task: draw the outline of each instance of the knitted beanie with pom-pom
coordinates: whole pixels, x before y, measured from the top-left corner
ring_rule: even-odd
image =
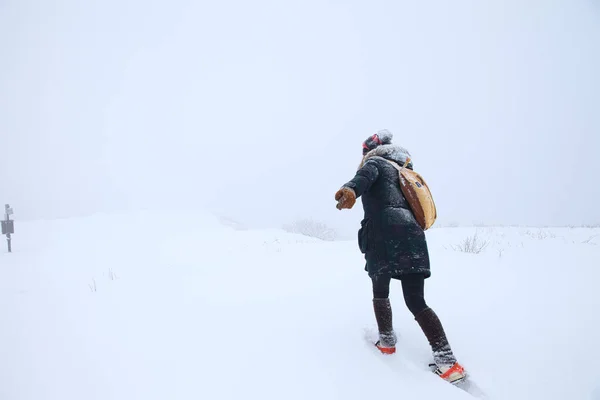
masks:
[[[376,148],[381,145],[387,144],[391,144],[393,135],[388,129],[384,129],[379,131],[365,140],[362,145],[362,149],[363,155]]]

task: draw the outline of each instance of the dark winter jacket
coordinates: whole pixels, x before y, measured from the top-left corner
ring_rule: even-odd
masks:
[[[367,154],[360,168],[353,179],[344,185],[354,190],[357,198],[362,196],[364,215],[358,235],[359,248],[366,258],[366,270],[370,276],[383,275],[399,278],[404,274],[421,273],[427,278],[431,275],[428,248],[424,232],[415,219],[399,185],[398,171],[385,158],[403,165],[409,155],[407,151],[399,146],[389,144],[379,146]],[[406,166],[412,170],[412,162]]]

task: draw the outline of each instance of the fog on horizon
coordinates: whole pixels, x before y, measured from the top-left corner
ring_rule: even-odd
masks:
[[[306,216],[352,232],[361,216],[360,201],[351,212],[335,210],[334,192],[353,176],[361,157],[361,142],[379,129],[390,129],[395,142],[411,151],[415,166],[431,187],[439,211],[439,222],[550,225],[600,224],[598,180],[600,139],[600,2],[591,0],[414,2],[385,0],[280,2],[263,0],[218,2],[111,0],[101,2],[0,0],[0,203],[10,203],[21,219],[49,218],[141,209],[205,210],[230,217],[250,226],[277,226]]]

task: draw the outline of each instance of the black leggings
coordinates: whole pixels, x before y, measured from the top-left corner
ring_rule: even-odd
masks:
[[[404,299],[407,306],[410,311],[415,317],[422,311],[428,308],[424,298],[424,274],[409,274],[402,277],[401,281]],[[391,277],[372,277],[373,297],[376,298],[389,298]]]

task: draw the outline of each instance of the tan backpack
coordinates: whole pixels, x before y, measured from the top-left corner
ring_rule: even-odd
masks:
[[[409,157],[401,168],[397,162],[385,159],[399,171],[399,180],[401,189],[417,221],[424,231],[428,229],[434,224],[437,217],[437,210],[431,193],[428,186],[422,176],[416,172],[406,167],[410,161]]]

